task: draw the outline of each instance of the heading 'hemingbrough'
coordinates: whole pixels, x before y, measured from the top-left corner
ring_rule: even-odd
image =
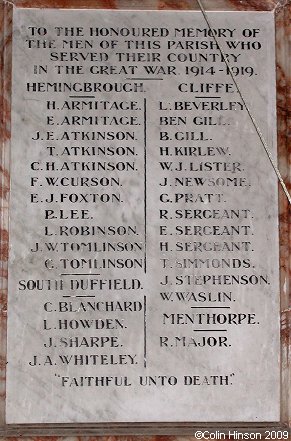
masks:
[[[143,85],[142,81],[138,83],[134,82],[115,83],[111,83],[83,82],[85,83],[77,82],[74,83],[58,82],[51,83],[47,82],[27,82],[26,88],[27,92],[54,92],[58,93],[75,92],[91,93],[104,92],[144,92]]]

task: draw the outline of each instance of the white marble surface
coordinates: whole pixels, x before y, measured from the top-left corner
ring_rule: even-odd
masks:
[[[7,423],[29,423],[197,421],[279,421],[279,292],[277,182],[260,142],[217,48],[204,48],[214,40],[200,35],[208,28],[199,12],[148,12],[14,9],[14,16],[9,285],[7,392]],[[237,81],[272,152],[276,157],[274,40],[273,17],[271,13],[215,12],[208,15],[231,64],[239,70]],[[77,289],[74,280],[95,281],[91,290]],[[45,289],[23,289],[31,280],[44,282]],[[103,309],[106,301],[115,311],[91,311],[88,302]],[[221,324],[206,322],[206,314],[220,314]],[[95,386],[96,379],[113,377],[109,386]],[[81,347],[66,347],[69,339],[77,337]],[[143,29],[152,36],[135,37],[133,30]],[[254,38],[242,37],[243,29],[256,33]],[[102,35],[91,37],[90,28],[99,28]],[[65,84],[75,84],[75,90],[64,92]],[[97,132],[105,133],[105,140],[95,140]],[[66,66],[75,69],[74,74],[64,74]],[[141,385],[150,379],[156,380],[156,385]],[[130,268],[111,267],[114,259],[116,265],[134,266]],[[171,125],[162,124],[165,117],[171,118]],[[105,347],[85,347],[97,342]],[[116,252],[108,251],[109,245],[119,248]],[[197,178],[205,179],[203,186],[197,184]],[[203,337],[211,344],[202,347]],[[37,83],[38,92],[32,91],[33,83]],[[203,59],[190,61],[201,53]],[[95,73],[104,65],[104,74]],[[129,115],[132,125],[124,125]],[[195,139],[185,139],[193,131]],[[112,27],[112,36],[104,35]],[[97,90],[92,92],[84,82]],[[188,35],[181,38],[183,28]],[[149,75],[150,65],[156,69]],[[170,300],[162,300],[165,292]],[[108,329],[99,329],[102,322]],[[228,48],[238,44],[240,49]]]

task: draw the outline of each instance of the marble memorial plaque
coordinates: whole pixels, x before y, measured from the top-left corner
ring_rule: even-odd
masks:
[[[279,264],[277,180],[242,98],[242,94],[274,157],[276,148],[274,16],[268,12],[208,12],[215,39],[200,12],[15,9],[13,15],[12,124],[11,157],[10,236],[8,301],[7,391],[6,416],[8,424],[39,423],[178,422],[256,422],[280,421]],[[224,60],[219,45],[223,48],[228,64]]]

